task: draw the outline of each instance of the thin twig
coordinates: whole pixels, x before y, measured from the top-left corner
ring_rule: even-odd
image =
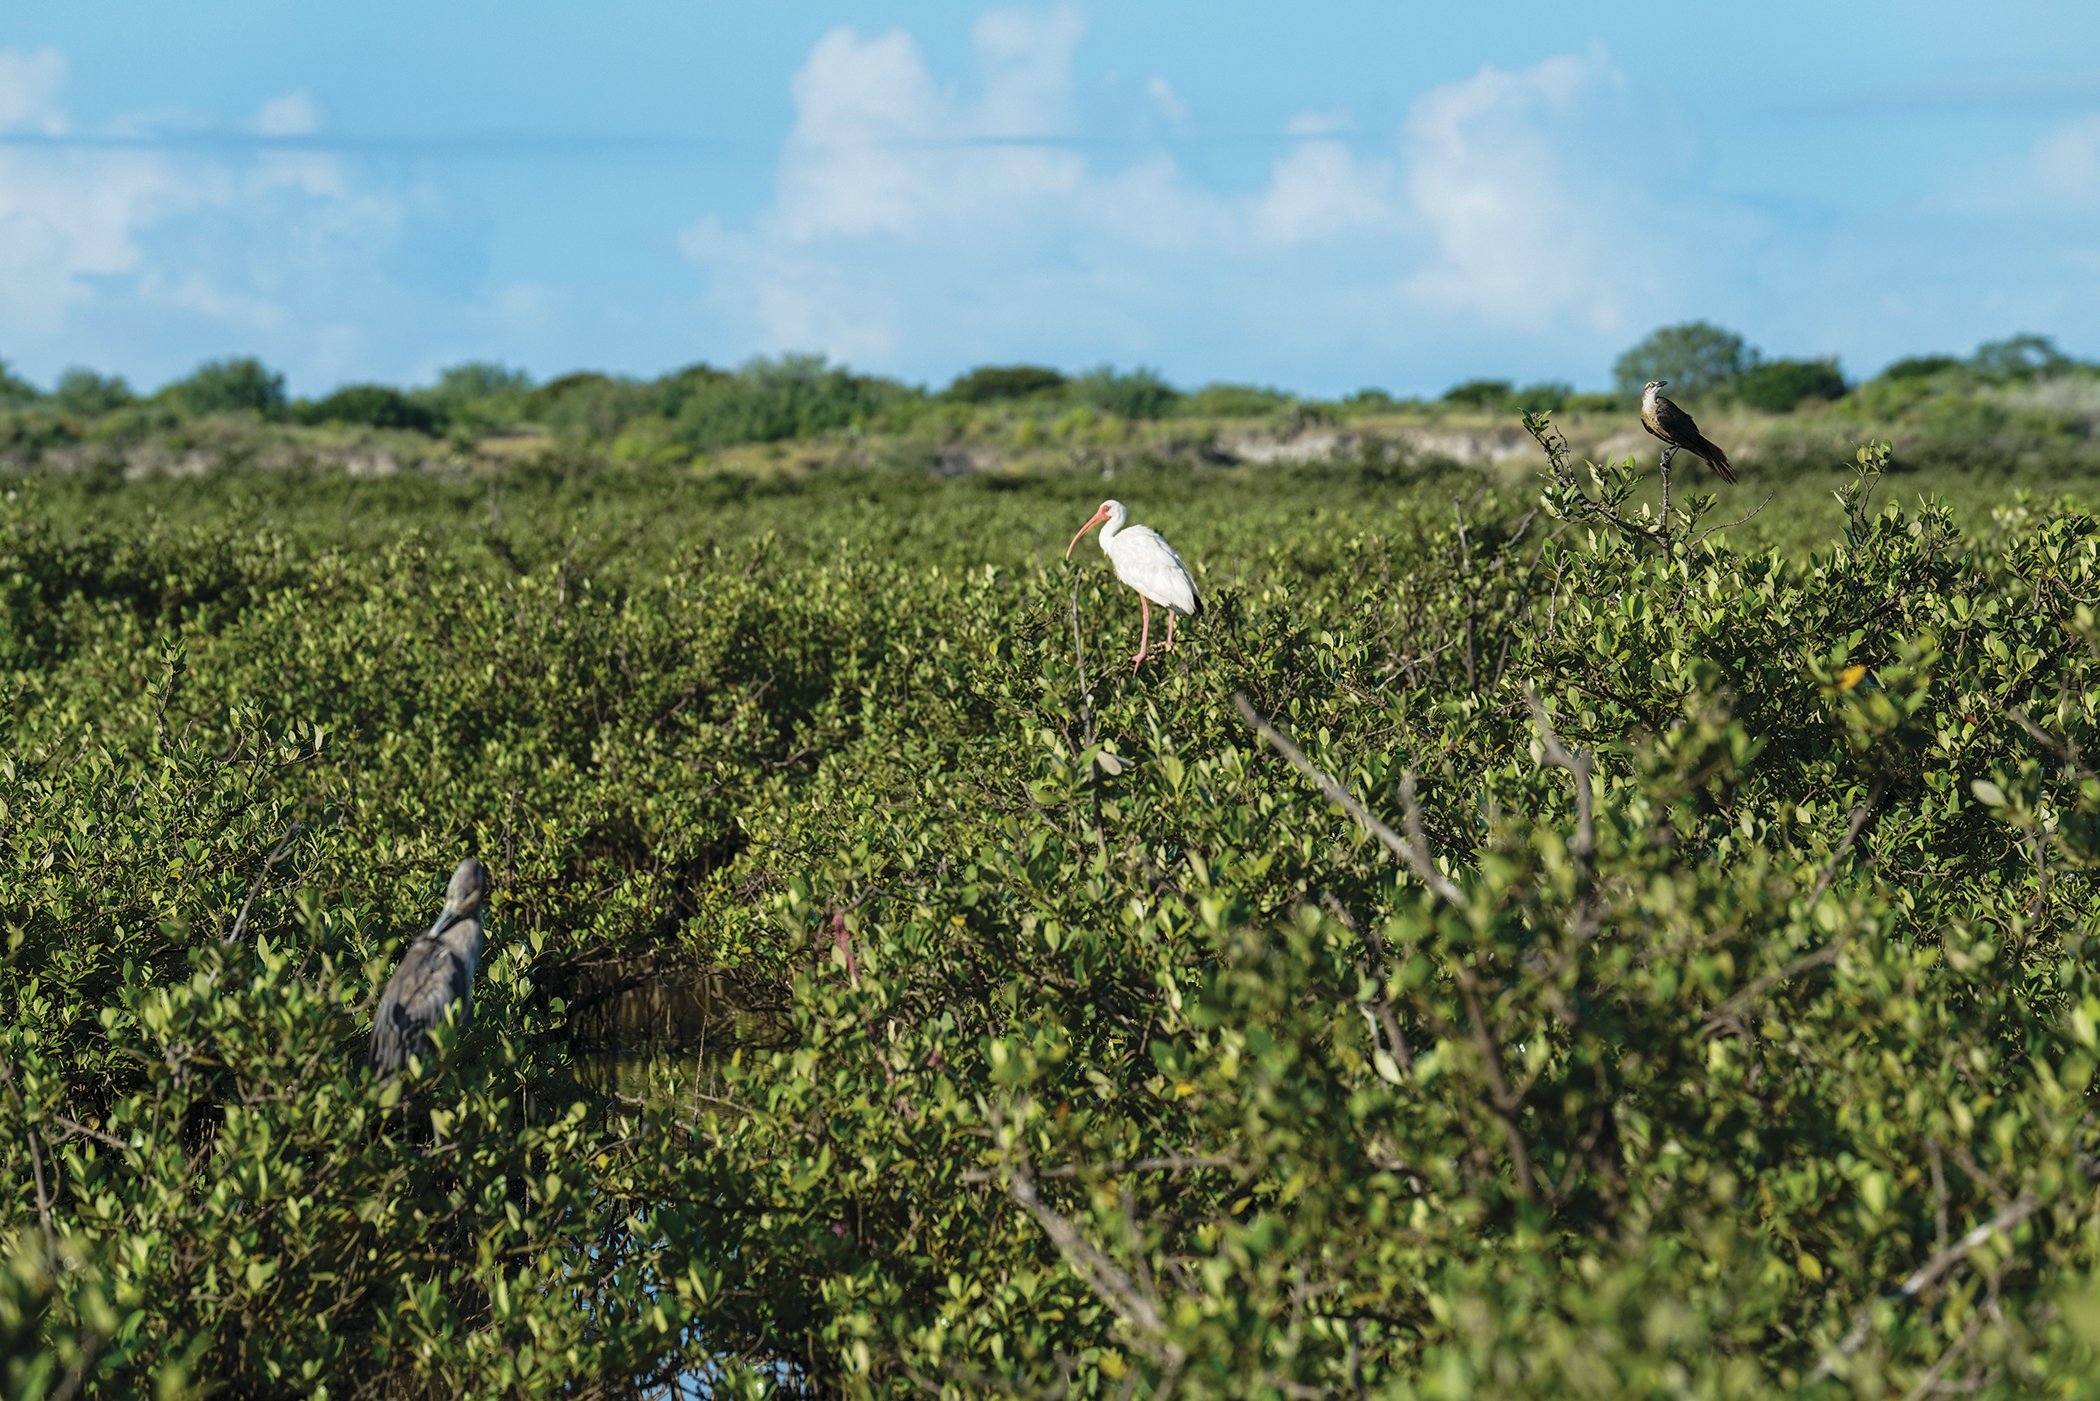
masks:
[[[1666,444],[1662,451],[1659,469],[1661,484],[1661,518],[1660,531],[1666,541],[1669,535],[1672,504],[1672,467],[1677,449],[1675,444]]]
[[[1461,962],[1456,965],[1456,979],[1470,1024],[1476,1049],[1483,1061],[1493,1095],[1491,1107],[1502,1127],[1520,1192],[1526,1201],[1535,1204],[1538,1199],[1531,1158],[1516,1115],[1522,1097],[1513,1093],[1501,1062],[1499,1044],[1488,1024],[1478,996],[1478,979],[1468,963]]]
[[[1717,532],[1745,524],[1763,511],[1771,502],[1773,498],[1770,494],[1759,505],[1735,520],[1714,525],[1703,531],[1689,542],[1691,546],[1696,546]]]
[[[1209,1153],[1179,1153],[1099,1164],[1070,1164],[1032,1170],[1038,1179],[1068,1179],[1094,1174],[1110,1177],[1133,1173],[1158,1173],[1177,1174],[1182,1172],[1237,1169],[1243,1165],[1232,1155]],[[973,1185],[1002,1180],[1008,1175],[1004,1170],[970,1169],[962,1175],[963,1182]]]
[[[1930,1171],[1934,1192],[1935,1248],[1943,1248],[1947,1242],[1948,1228],[1948,1196],[1943,1161],[1943,1155],[1936,1140],[1928,1139],[1926,1143]]]
[[[2100,773],[2096,773],[2087,763],[2079,747],[2067,737],[2058,738],[2034,723],[2018,705],[2006,705],[2001,708],[2007,716],[2045,748],[2072,767],[2080,778],[2100,780]]]
[[[1374,927],[1361,928],[1331,891],[1323,891],[1322,902],[1341,923],[1365,943],[1371,955],[1370,974],[1377,991],[1367,1008],[1375,1018],[1375,1025],[1382,1030],[1391,1055],[1403,1072],[1413,1073],[1413,1058],[1411,1048],[1400,1028],[1390,996],[1386,993],[1386,974],[1387,954],[1382,937]]]
[[[222,936],[221,942],[227,944],[236,942],[244,931],[253,903],[274,866],[284,855],[299,832],[304,829],[304,821],[294,821],[286,830],[277,844],[266,857],[251,885],[231,929]]]
[[[1573,778],[1577,808],[1577,833],[1569,851],[1579,879],[1585,883],[1591,879],[1596,848],[1593,780],[1594,760],[1590,751],[1570,752],[1562,741],[1535,689],[1528,684],[1524,687],[1526,699],[1539,730],[1544,761],[1570,773]]]
[[[1455,906],[1465,906],[1464,892],[1430,862],[1426,846],[1410,842],[1374,815],[1343,786],[1313,763],[1296,744],[1260,715],[1244,693],[1234,693],[1233,703],[1249,725],[1290,763],[1311,779],[1329,801],[1340,807],[1409,868],[1436,896]],[[1412,800],[1413,781],[1410,773],[1402,781],[1403,798],[1419,842],[1420,812]]]
[[[1939,1390],[1940,1379],[1952,1363],[1973,1344],[1980,1334],[1987,1317],[1985,1310],[1978,1309],[1973,1315],[1961,1335],[1952,1342],[1906,1395],[1903,1401],[1919,1401]]]
[[[1837,938],[1815,950],[1796,958],[1781,968],[1762,975],[1722,1002],[1709,1017],[1703,1033],[1710,1034],[1732,1018],[1734,1014],[1772,986],[1815,968],[1834,962],[1849,943],[1853,931],[1848,930]],[[1871,818],[1882,796],[1883,786],[1877,779],[1866,800],[1853,809],[1846,834],[1833,852],[1812,893],[1803,915],[1811,915],[1833,883],[1844,859]]]
[[[2044,1203],[2031,1192],[2022,1194],[1985,1221],[1948,1246],[1937,1251],[1886,1297],[1899,1301],[1913,1300],[1965,1260],[1968,1252],[1999,1232],[2007,1231],[2037,1213]],[[1872,1323],[1872,1304],[1860,1309],[1852,1327],[1832,1352],[1827,1353],[1807,1381],[1811,1385],[1831,1377],[1842,1360],[1852,1355],[1866,1342]]]
[[[128,1152],[130,1145],[102,1131],[80,1123],[64,1115],[53,1113],[48,1116],[52,1121],[72,1134],[85,1136],[114,1149]]]
[[[4,1081],[24,1122],[29,1138],[37,1200],[46,1247],[47,1261],[54,1270],[58,1268],[58,1244],[53,1219],[52,1201],[46,1182],[40,1130],[28,1122],[29,1116],[26,1105],[16,1084],[12,1064],[0,1060],[0,1079]]]
[[[1133,1280],[1065,1218],[1039,1199],[1034,1178],[1024,1163],[1009,1162],[1005,1172],[1009,1195],[1037,1221],[1053,1244],[1086,1286],[1133,1329],[1156,1340],[1164,1337],[1165,1323],[1155,1302],[1144,1295]],[[1169,1346],[1164,1351],[1178,1356],[1180,1349]]]

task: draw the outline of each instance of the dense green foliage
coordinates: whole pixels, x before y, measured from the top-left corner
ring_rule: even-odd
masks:
[[[1514,1396],[1900,1394],[1930,1379],[1997,1396],[2067,1393],[2100,1362],[2093,860],[2100,855],[2100,522],[2020,505],[1974,538],[1941,506],[1876,506],[1869,453],[1802,555],[1741,552],[1635,506],[1624,465],[1503,496],[1469,474],[1127,467],[1113,487],[1191,560],[1212,607],[1163,665],[1129,672],[1135,609],[1092,548],[1070,567],[1059,552],[1103,491],[1096,474],[961,479],[850,471],[799,482],[640,469],[364,482],[266,472],[127,486],[17,477],[0,506],[6,749],[0,760],[0,990],[0,1325],[11,1397],[85,1381],[110,1394],[606,1394],[711,1376],[719,1393]],[[360,1067],[375,990],[466,850],[489,861],[499,885],[475,1019],[414,1086],[431,1129]],[[569,1042],[598,970],[632,961],[700,975],[763,1017],[689,1076],[606,1092]],[[1390,829],[1372,838],[1248,723],[1239,694]]]
[[[1024,398],[1061,389],[1067,382],[1066,376],[1054,369],[1031,365],[980,366],[956,378],[946,392],[948,397],[964,402],[979,403],[999,399]]]
[[[1506,380],[1481,379],[1464,382],[1447,391],[1442,398],[1444,403],[1501,411],[1551,412],[1561,409],[1574,397],[1574,391],[1568,383],[1556,381],[1539,382],[1519,389]]]
[[[20,407],[34,402],[38,396],[34,385],[14,373],[4,360],[0,360],[0,407]]]
[[[1776,359],[1760,361],[1741,374],[1736,386],[1737,398],[1751,407],[1774,413],[1787,413],[1809,399],[1836,400],[1845,394],[1848,385],[1834,360],[1806,360]]]
[[[1740,335],[1702,320],[1661,328],[1622,354],[1612,366],[1615,386],[1624,397],[1638,395],[1646,381],[1667,379],[1675,396],[1693,398],[1730,387],[1757,361],[1757,354]]]
[[[340,389],[322,399],[300,404],[294,413],[298,420],[307,424],[335,423],[401,430],[433,435],[443,431],[445,420],[438,410],[386,385],[351,385]]]
[[[121,376],[105,376],[85,367],[74,367],[61,374],[51,396],[52,406],[62,413],[90,417],[112,413],[134,402],[135,396]]]
[[[161,396],[191,415],[250,413],[266,418],[280,416],[288,403],[283,374],[268,369],[252,357],[237,357],[206,363],[186,378],[164,388]]]
[[[1521,412],[1556,411],[1587,451],[1621,434],[1645,377],[1662,377],[1736,459],[1767,477],[1817,471],[1859,438],[1889,436],[1898,468],[2085,474],[2100,465],[2100,371],[2033,334],[1984,343],[1970,359],[1931,355],[1897,362],[1871,381],[1849,387],[1834,360],[1765,359],[1738,334],[1698,321],[1659,330],[1621,357],[1618,393],[1578,393],[1565,381],[1465,380],[1434,400],[1402,398],[1373,387],[1330,401],[1257,385],[1218,382],[1184,391],[1150,369],[1099,368],[1072,378],[1044,365],[981,365],[937,392],[804,356],[754,360],[732,370],[694,363],[650,380],[584,370],[537,384],[525,372],[486,362],[456,364],[417,389],[351,384],[315,399],[288,400],[282,377],[252,359],[213,362],[140,402],[123,380],[72,368],[48,394],[0,367],[0,467],[88,469],[108,480],[245,465],[342,467],[361,475],[492,466],[555,449],[565,460],[657,469],[689,465],[937,467],[949,473],[1018,466],[1055,469],[1080,454],[1106,465],[1177,456],[1193,462],[1300,460],[1334,454],[1480,462],[1504,457],[1510,422]]]

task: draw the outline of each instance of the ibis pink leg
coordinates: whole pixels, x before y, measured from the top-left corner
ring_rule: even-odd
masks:
[[[1178,614],[1170,606],[1167,611],[1167,633],[1164,650],[1171,652],[1175,645],[1175,633]]]
[[[1141,615],[1141,640],[1139,649],[1133,657],[1134,670],[1142,664],[1149,652],[1149,601],[1140,593]]]

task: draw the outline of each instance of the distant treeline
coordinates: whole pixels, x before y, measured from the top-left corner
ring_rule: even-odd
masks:
[[[1879,412],[1899,412],[1925,397],[2045,379],[2100,377],[2100,365],[2066,356],[2047,337],[2025,334],[1983,344],[1971,356],[1931,355],[1900,360],[1862,385],[1847,381],[1835,358],[1767,358],[1738,335],[1704,321],[1660,328],[1616,360],[1611,392],[1577,393],[1569,383],[1471,379],[1432,399],[1401,397],[1373,387],[1333,400],[1306,399],[1276,388],[1226,382],[1182,390],[1151,369],[1119,370],[1106,366],[1073,375],[1035,364],[974,367],[938,391],[854,371],[816,356],[761,357],[731,371],[699,363],[650,380],[581,371],[538,383],[525,371],[480,361],[453,366],[422,388],[353,383],[318,398],[293,399],[281,375],[251,357],[216,360],[148,395],[137,393],[121,378],[82,368],[68,369],[47,392],[0,365],[0,411],[9,411],[11,441],[46,436],[38,427],[107,440],[135,438],[180,428],[185,420],[238,415],[265,421],[402,431],[440,438],[537,429],[557,436],[616,445],[624,455],[647,457],[793,439],[849,428],[875,432],[962,431],[985,412],[1132,420],[1286,417],[1329,420],[1392,412],[1559,410],[1609,412],[1627,409],[1647,379],[1669,379],[1679,397],[1741,405],[1773,414],[1850,399]]]

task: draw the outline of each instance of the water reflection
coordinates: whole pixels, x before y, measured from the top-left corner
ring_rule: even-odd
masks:
[[[721,970],[697,970],[643,958],[589,964],[572,969],[567,991],[570,1043],[580,1081],[598,1093],[653,1106],[690,1106],[719,1093],[717,1057],[739,1048],[783,1046],[792,1032],[786,1001],[769,999]]]

